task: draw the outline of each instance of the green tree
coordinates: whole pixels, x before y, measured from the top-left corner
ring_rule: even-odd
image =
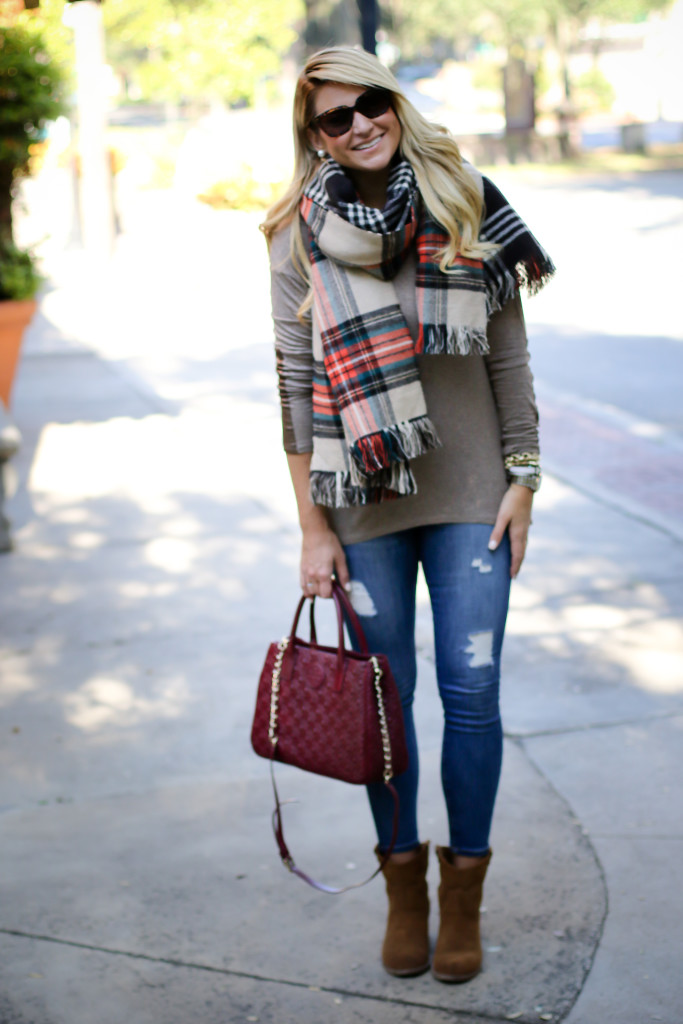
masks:
[[[410,0],[381,0],[382,21],[391,41],[398,45],[403,60],[417,60],[427,55],[440,59],[465,53],[474,42],[483,42],[506,48],[508,53],[536,64],[544,49],[556,51],[559,78],[564,99],[561,105],[569,116],[574,108],[574,88],[569,71],[569,55],[578,42],[581,29],[591,19],[598,19],[606,23],[643,21],[649,14],[669,7],[673,0],[489,0],[483,5],[476,0],[420,0],[419,5]],[[594,47],[596,58],[599,52],[599,40]]]
[[[489,0],[484,4],[474,0],[420,0],[419,5],[412,0],[380,0],[383,27],[387,30],[392,41],[398,45],[404,59],[413,59],[429,54],[444,55],[444,49],[454,53],[463,50],[474,39],[499,45],[528,44],[531,39],[544,38],[551,42],[557,38],[558,31],[571,40],[575,39],[578,29],[592,17],[611,22],[629,22],[645,18],[650,12],[669,7],[672,0]]]
[[[399,48],[402,60],[407,61],[433,56],[444,57],[451,56],[464,41],[469,41],[474,34],[472,28],[479,8],[474,0],[422,0],[418,5],[411,0],[380,0],[380,21],[390,40]]]
[[[328,45],[361,45],[359,10],[357,0],[305,0],[305,22],[303,30],[303,42],[307,55]]]
[[[392,41],[398,45],[403,60],[412,60],[433,56],[443,58],[463,53],[476,41],[504,44],[508,38],[535,33],[542,29],[544,22],[544,4],[539,0],[491,0],[483,5],[477,0],[422,0],[418,5],[411,0],[385,0],[381,3],[382,23]]]
[[[64,0],[40,0],[40,7],[23,11],[15,19],[15,23],[29,32],[38,34],[47,53],[59,68],[66,86],[70,86],[74,59],[72,31],[65,22],[65,10],[67,6]]]
[[[666,8],[671,5],[671,0],[552,0],[547,9],[547,36],[559,55],[565,102],[569,110],[573,105],[573,85],[569,72],[569,53],[578,41],[580,30],[591,19],[597,19],[609,23],[629,23],[646,19],[649,14]],[[595,45],[595,56],[599,51],[599,44]]]
[[[47,122],[56,118],[64,111],[64,76],[56,61],[51,57],[38,26],[19,23],[11,26],[0,27],[0,239],[10,243],[12,235],[11,205],[14,187],[20,176],[27,173],[31,145],[41,139]]]
[[[295,27],[303,17],[304,8],[302,0],[150,0],[142,4],[137,0],[108,0],[103,8],[108,58],[116,70],[136,84],[145,98],[175,101],[190,98],[215,98],[231,104],[253,101],[264,82],[278,73],[282,59],[298,36]]]
[[[589,18],[599,18],[611,22],[619,22],[628,23],[644,19],[651,12],[663,9],[671,5],[671,0],[552,0],[547,6],[549,10],[556,8],[559,13],[572,17],[581,23],[585,23]]]

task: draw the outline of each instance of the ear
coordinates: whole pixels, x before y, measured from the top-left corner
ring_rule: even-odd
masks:
[[[321,134],[310,128],[307,131],[308,140],[312,148],[317,151],[325,149]]]

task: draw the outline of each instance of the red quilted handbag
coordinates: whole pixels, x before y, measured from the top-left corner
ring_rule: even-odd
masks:
[[[251,739],[256,754],[273,761],[280,761],[315,773],[356,784],[384,781],[394,798],[394,836],[384,858],[393,850],[398,821],[398,797],[390,779],[406,770],[408,761],[400,699],[386,655],[369,653],[362,627],[342,587],[334,580],[333,592],[338,624],[338,647],[319,646],[315,632],[314,599],[301,596],[289,636],[270,645],[259,683]],[[281,807],[273,777],[276,804],[272,822],[282,860],[289,869],[324,892],[342,892],[354,885],[335,890],[316,882],[297,868],[286,846],[282,832]],[[308,643],[295,635],[306,599],[311,601],[311,634]],[[360,652],[348,650],[344,643],[344,615],[355,635]]]

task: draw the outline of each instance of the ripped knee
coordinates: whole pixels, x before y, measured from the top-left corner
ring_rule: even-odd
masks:
[[[489,666],[493,664],[493,643],[494,635],[492,630],[476,632],[468,633],[468,646],[464,649],[464,653],[469,656],[469,668],[477,668]]]
[[[357,614],[362,617],[375,617],[378,613],[375,604],[365,584],[358,580],[351,580],[348,593],[349,599],[352,606]]]

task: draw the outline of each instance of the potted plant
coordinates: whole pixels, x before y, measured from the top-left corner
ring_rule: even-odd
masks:
[[[8,406],[23,333],[37,307],[35,297],[41,282],[32,250],[18,248],[13,238],[12,201],[20,178],[30,172],[31,146],[40,140],[45,131],[46,124],[64,112],[64,77],[61,70],[51,58],[39,31],[33,25],[0,25],[0,400]]]

